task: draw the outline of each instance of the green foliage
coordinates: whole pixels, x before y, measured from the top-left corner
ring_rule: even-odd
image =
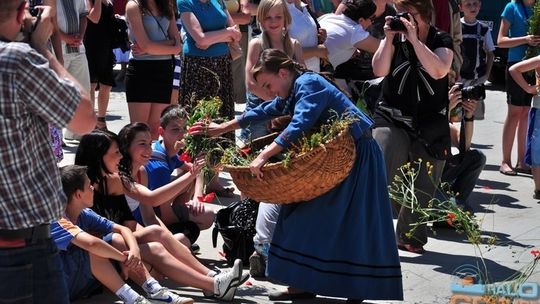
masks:
[[[528,19],[527,24],[528,22],[528,34],[531,35],[540,35],[540,1],[536,1],[536,2],[533,8],[533,12],[532,16]],[[540,47],[536,46],[528,46],[527,51],[526,49],[525,58],[523,59],[528,59],[537,56],[540,50]]]

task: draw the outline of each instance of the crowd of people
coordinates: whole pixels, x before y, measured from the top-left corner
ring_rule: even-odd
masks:
[[[269,296],[270,300],[310,299],[318,295],[346,298],[348,303],[360,303],[364,300],[403,300],[403,287],[398,249],[421,254],[428,239],[425,225],[411,233],[410,226],[418,222],[418,213],[392,202],[387,189],[401,166],[421,158],[423,168],[414,182],[419,205],[426,208],[432,197],[443,194],[435,181],[448,184],[459,206],[474,213],[469,197],[487,159],[481,152],[470,148],[475,120],[484,119],[484,86],[494,63],[494,42],[489,27],[476,19],[482,4],[481,0],[346,0],[340,1],[262,0],[255,3],[243,0],[44,0],[34,7],[35,1],[1,0],[0,5],[0,127],[0,140],[3,164],[0,170],[0,276],[24,288],[0,287],[0,301],[65,303],[92,295],[104,286],[126,303],[194,303],[193,299],[173,293],[158,281],[166,277],[177,284],[200,289],[204,296],[218,301],[232,301],[237,288],[250,277],[239,258],[228,269],[208,268],[192,254],[202,249],[195,243],[201,231],[212,227],[216,211],[205,204],[209,192],[233,198],[233,190],[220,184],[218,177],[206,182],[202,171],[205,157],[182,158],[187,119],[196,103],[208,97],[220,97],[222,123],[196,121],[191,135],[223,136],[242,146],[277,129],[281,132],[249,165],[253,178],[265,180],[264,167],[271,157],[289,148],[305,134],[334,115],[352,114],[355,118],[349,129],[356,151],[353,167],[347,177],[330,191],[301,204],[278,205],[260,201],[250,271],[253,276],[267,276],[289,287]],[[528,46],[540,45],[540,36],[527,34],[527,20],[531,17],[534,0],[512,0],[503,8],[497,46],[509,49],[506,85],[508,110],[503,129],[501,174],[531,173],[534,180],[533,198],[540,199],[539,89],[540,56],[523,61]],[[116,134],[108,129],[106,118],[110,92],[117,82],[123,82],[130,122]],[[354,81],[381,77],[376,105],[359,107],[352,98]],[[62,157],[63,138],[78,140],[74,165],[57,166]],[[234,117],[234,103],[246,103],[244,113]],[[516,136],[518,157],[515,167],[510,157]],[[363,68],[362,79],[354,79],[347,71]],[[143,296],[126,282],[128,278],[142,288]],[[251,37],[252,19],[256,20],[259,33]],[[115,78],[113,64],[122,64],[122,71]],[[235,129],[242,129],[236,140]]]

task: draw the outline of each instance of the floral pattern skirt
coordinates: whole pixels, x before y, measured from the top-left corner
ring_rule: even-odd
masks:
[[[220,114],[223,118],[230,119],[234,119],[234,95],[230,55],[212,57],[205,57],[185,56],[182,65],[181,73],[182,93],[179,99],[179,104],[183,106],[188,110],[195,106],[197,101],[206,97],[210,97],[219,96],[223,103]]]

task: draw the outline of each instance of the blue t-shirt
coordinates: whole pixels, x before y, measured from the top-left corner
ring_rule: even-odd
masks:
[[[336,114],[340,115],[344,113],[348,113],[357,119],[350,127],[351,134],[354,139],[359,139],[365,130],[369,128],[374,122],[356,107],[347,96],[324,78],[316,73],[311,72],[307,72],[297,77],[294,82],[291,93],[286,99],[278,98],[271,101],[267,101],[250,111],[246,112],[237,118],[241,127],[247,127],[251,122],[256,121],[268,120],[272,118],[284,115],[292,115],[291,121],[284,131],[275,139],[276,143],[285,148],[298,140],[308,131],[319,124],[324,123]]]
[[[148,178],[148,188],[152,190],[156,189],[167,184],[171,181],[171,175],[173,171],[177,168],[181,167],[184,163],[183,161],[179,160],[177,155],[172,157],[168,157],[167,153],[161,141],[156,141],[152,146],[153,151],[151,157],[149,161],[145,166]]]
[[[59,221],[51,223],[51,237],[54,241],[59,249],[62,250],[67,251],[72,240],[81,232],[85,232],[101,236],[111,233],[114,225],[114,223],[100,216],[90,209],[83,209],[77,220],[77,225],[73,224],[71,221],[64,217],[62,217]]]
[[[201,27],[204,32],[208,32],[225,29],[227,26],[227,15],[223,9],[221,0],[210,0],[206,3],[203,3],[198,0],[177,0],[178,11],[180,14],[190,12],[194,14],[199,22]],[[197,48],[195,41],[186,28],[186,38],[183,47],[183,54],[188,56],[211,57],[223,56],[229,53],[229,49],[227,43],[217,43],[212,45],[207,49],[205,50]]]
[[[527,35],[528,30],[527,19],[532,16],[533,13],[531,8],[516,2],[512,1],[507,4],[502,12],[501,17],[507,20],[511,24],[509,29],[508,36],[509,38],[517,37],[521,37]],[[528,45],[525,44],[510,48],[508,54],[508,61],[509,63],[521,61],[525,55]]]

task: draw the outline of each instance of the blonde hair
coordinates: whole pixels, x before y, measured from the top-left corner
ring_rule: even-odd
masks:
[[[263,50],[271,48],[275,48],[275,46],[272,46],[269,38],[262,25],[262,21],[266,18],[272,8],[277,7],[281,7],[283,12],[284,22],[283,40],[284,50],[285,53],[292,58],[294,58],[294,48],[289,33],[288,29],[292,21],[292,18],[290,14],[287,6],[285,0],[262,0],[259,4],[257,14],[257,18],[260,27],[262,31],[261,37]]]

